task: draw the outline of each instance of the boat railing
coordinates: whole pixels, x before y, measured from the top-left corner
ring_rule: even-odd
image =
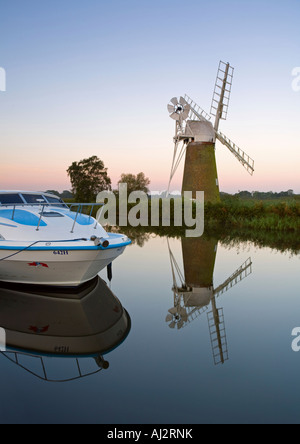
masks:
[[[30,374],[39,379],[47,382],[56,383],[63,383],[85,378],[97,374],[103,370],[108,369],[109,364],[100,353],[93,356],[67,356],[63,355],[45,356],[24,351],[24,352],[11,349],[7,349],[9,350],[1,352],[3,356],[16,365]],[[64,361],[66,360],[70,361],[68,366],[64,366]],[[53,366],[53,361],[57,365]],[[60,372],[62,376],[58,376]],[[48,363],[51,362],[51,367]]]
[[[45,209],[61,207],[64,208],[68,208],[70,212],[75,213],[74,219],[72,224],[71,233],[75,233],[74,232],[78,218],[83,214],[87,215],[91,220],[92,216],[96,207],[103,209],[105,203],[63,203],[65,202],[51,203],[46,202],[44,203],[26,203],[10,204],[8,203],[0,204],[0,209],[5,208],[12,207],[12,215],[10,219],[14,221],[16,209],[20,207],[37,207],[37,206],[41,208],[39,215],[40,216],[37,224],[36,231],[39,231],[42,220],[45,214]],[[102,212],[103,211],[97,212],[96,221],[94,229],[96,229],[101,218]],[[87,213],[83,213],[85,209],[89,209]]]

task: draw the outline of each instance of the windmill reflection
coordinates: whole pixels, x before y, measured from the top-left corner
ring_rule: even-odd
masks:
[[[19,367],[40,379],[53,382],[64,382],[82,378],[99,372],[108,369],[109,365],[106,355],[121,344],[126,338],[131,328],[130,316],[104,281],[98,277],[92,281],[75,289],[56,289],[39,286],[15,285],[0,283],[0,326],[6,330],[6,349],[1,354]]]
[[[183,328],[201,315],[206,312],[211,341],[212,351],[215,365],[224,364],[228,359],[228,349],[223,308],[217,308],[217,298],[237,284],[252,273],[252,262],[250,257],[227,279],[222,284],[215,288],[213,280],[217,249],[218,242],[213,239],[207,240],[200,238],[182,238],[182,251],[184,267],[184,272],[182,272],[171,249],[169,241],[168,244],[173,280],[174,306],[170,309],[166,318],[170,328],[176,328],[179,330]]]

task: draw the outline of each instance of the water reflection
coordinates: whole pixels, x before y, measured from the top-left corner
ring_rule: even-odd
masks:
[[[173,330],[176,326],[178,330],[180,330],[204,313],[207,313],[208,326],[210,335],[213,356],[215,365],[224,364],[228,357],[228,349],[223,308],[217,308],[217,298],[237,284],[252,273],[252,263],[251,258],[247,259],[241,266],[218,287],[214,287],[214,273],[218,243],[214,238],[208,240],[201,238],[196,239],[188,238],[181,239],[184,270],[181,270],[175,257],[168,241],[168,245],[173,279],[174,306],[169,310],[166,321]]]
[[[109,362],[103,357],[122,343],[129,333],[131,326],[130,316],[103,280],[98,277],[92,281],[81,286],[77,289],[53,289],[45,287],[4,284],[0,283],[0,326],[6,330],[6,351],[2,352],[3,356],[12,362],[40,379],[48,381],[68,381],[91,375],[109,367]]]

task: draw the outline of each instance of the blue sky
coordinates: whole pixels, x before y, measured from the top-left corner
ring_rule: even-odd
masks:
[[[219,59],[230,62],[235,71],[228,121],[221,123],[220,129],[256,161],[256,174],[251,178],[224,146],[217,144],[217,160],[221,189],[232,193],[241,189],[278,191],[291,188],[300,193],[299,178],[300,144],[299,140],[300,94],[292,89],[292,70],[300,65],[300,0],[272,1],[214,1],[142,0],[138,1],[54,0],[1,0],[0,33],[0,64],[7,72],[7,91],[0,94],[0,142],[2,157],[0,168],[0,188],[70,189],[66,169],[74,161],[97,154],[104,162],[115,185],[122,173],[136,173],[143,171],[151,179],[153,192],[166,188],[172,159],[174,124],[168,116],[166,106],[172,97],[187,93],[209,112]],[[182,169],[174,179],[173,189],[180,189]]]

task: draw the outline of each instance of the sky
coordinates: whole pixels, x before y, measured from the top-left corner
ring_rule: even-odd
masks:
[[[4,71],[6,75],[6,90],[0,92],[0,189],[69,190],[71,186],[66,171],[72,163],[96,155],[103,161],[115,187],[122,173],[136,174],[142,171],[151,179],[151,191],[161,191],[167,188],[173,155],[175,124],[169,117],[167,105],[172,97],[188,94],[209,113],[219,60],[229,62],[235,68],[228,119],[221,122],[220,130],[255,160],[255,173],[251,177],[228,150],[218,142],[216,152],[219,179],[221,191],[234,193],[240,190],[277,191],[292,189],[299,194],[300,139],[299,135],[300,109],[300,0],[212,0],[208,2],[200,0],[84,0],[0,0],[0,90]],[[181,189],[183,163],[174,178],[171,190]]]

